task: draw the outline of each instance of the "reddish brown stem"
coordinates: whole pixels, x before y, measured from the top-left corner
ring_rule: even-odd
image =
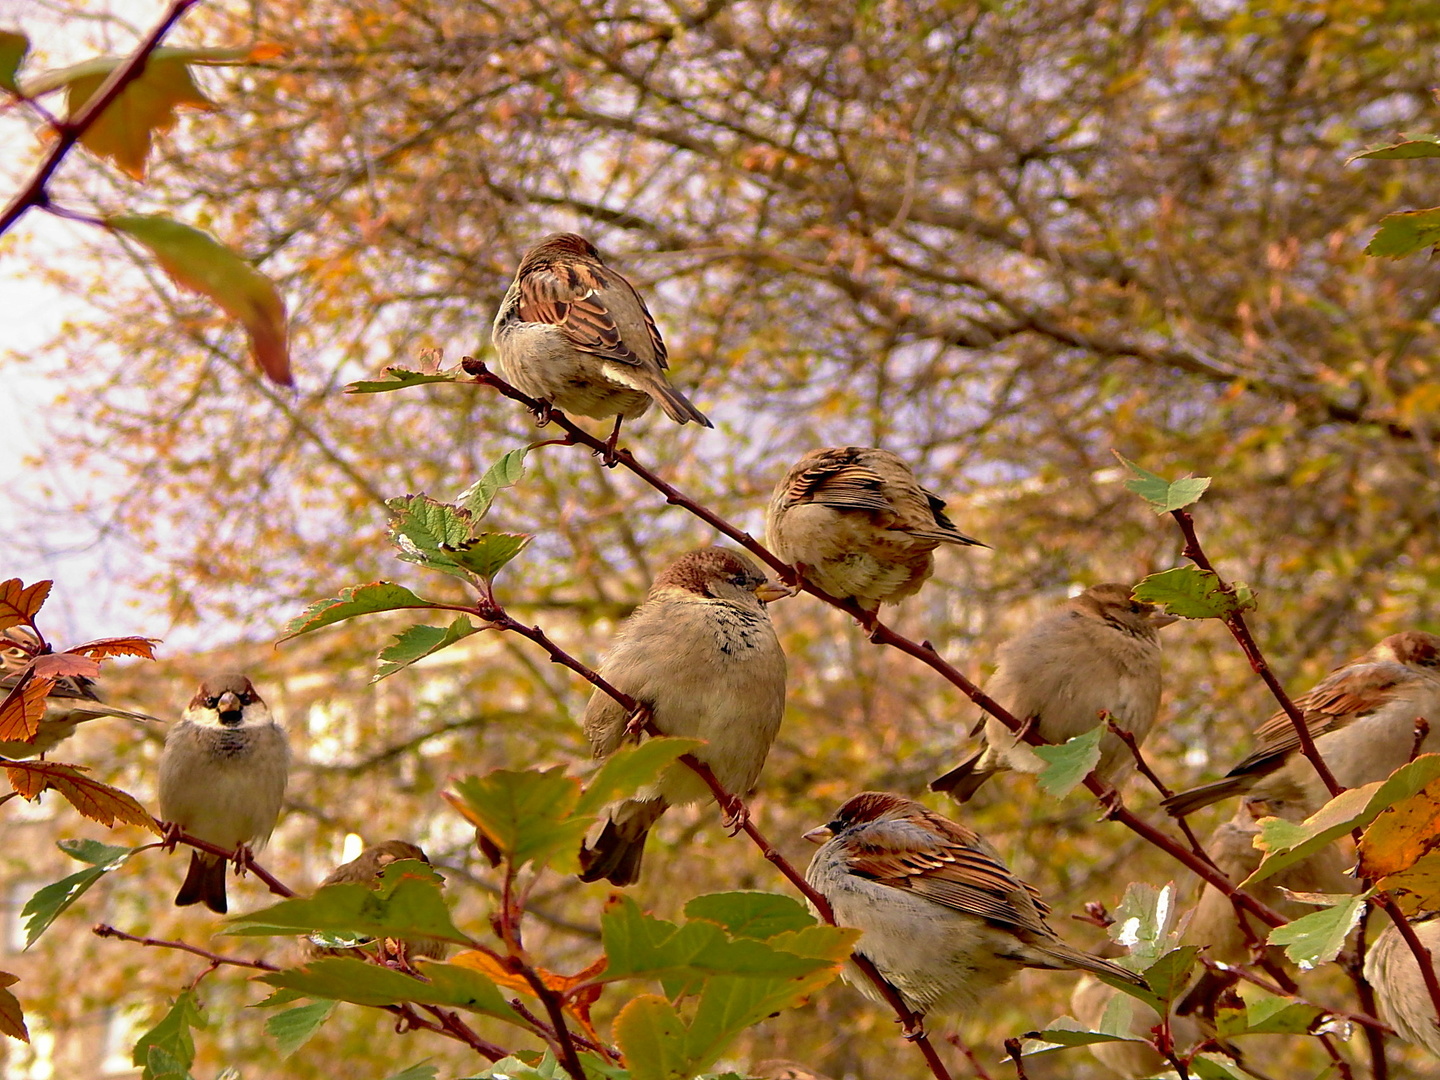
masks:
[[[165,831],[165,823],[156,821],[166,836],[166,842],[180,843],[203,851],[224,857],[228,861],[234,862],[236,851],[198,838],[179,830]],[[251,859],[246,864],[247,868],[268,887],[272,893],[287,898],[293,897],[297,894],[263,867]]]
[[[1017,1080],[1028,1080],[1028,1075],[1024,1067],[1021,1046],[1021,1040],[1017,1038],[1011,1038],[1004,1041],[1004,1047],[1012,1059],[1017,1076]]]
[[[1440,1018],[1440,981],[1437,977],[1433,957],[1429,950],[1418,937],[1396,902],[1388,892],[1380,891],[1372,898],[1372,902],[1385,910],[1414,957],[1437,1017]]]
[[[4,234],[29,208],[47,205],[49,198],[46,188],[50,179],[65,157],[102,113],[114,102],[127,86],[142,74],[151,54],[174,25],[197,0],[172,0],[169,10],[125,62],[114,69],[77,115],[66,121],[53,125],[55,141],[29,181],[10,201],[0,215],[0,235]]]
[[[1255,641],[1241,611],[1235,610],[1223,620],[1244,653],[1252,668],[1263,680],[1291,722],[1297,734],[1301,751],[1311,763],[1332,798],[1340,794],[1343,789],[1319,753],[1302,713],[1290,698],[1274,674]],[[1201,569],[1214,575],[1222,590],[1233,597],[1234,591],[1213,567],[1200,544],[1192,516],[1184,509],[1171,511],[1186,541],[1182,554]]]
[[[273,972],[283,970],[278,966],[263,960],[251,960],[215,952],[191,945],[183,941],[137,936],[120,930],[108,924],[100,923],[92,927],[91,932],[98,937],[131,942],[147,947],[166,948],[189,953],[205,959],[213,966],[223,965],[243,967]]]

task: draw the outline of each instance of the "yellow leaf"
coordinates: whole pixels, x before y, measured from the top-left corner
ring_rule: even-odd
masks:
[[[1382,879],[1407,870],[1440,842],[1440,779],[1435,779],[1414,795],[1401,800],[1382,812],[1365,831],[1360,842],[1358,874],[1373,879]]]
[[[81,135],[80,143],[97,156],[108,159],[137,180],[144,180],[147,160],[155,134],[168,132],[177,122],[177,108],[188,107],[209,111],[216,107],[195,85],[187,63],[179,58],[152,57],[139,77],[127,85]],[[77,75],[66,84],[67,120],[76,117],[110,74],[109,69]]]

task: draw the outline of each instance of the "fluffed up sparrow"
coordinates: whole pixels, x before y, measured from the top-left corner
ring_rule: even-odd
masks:
[[[93,679],[77,675],[60,677],[54,683],[45,704],[45,711],[32,741],[8,740],[0,742],[0,756],[16,759],[47,753],[73,734],[80,724],[98,718],[110,716],[144,722],[157,720],[147,714],[107,705],[100,700]],[[40,653],[41,642],[27,626],[14,626],[0,632],[0,700],[15,687],[25,670]]]
[[[1102,712],[1142,744],[1156,722],[1161,692],[1161,648],[1157,630],[1176,621],[1177,616],[1162,614],[1154,605],[1132,599],[1129,585],[1106,583],[1090,587],[1067,602],[1063,609],[1043,618],[999,647],[997,667],[985,691],[1020,721],[1033,723],[1035,731],[1048,743],[1060,743],[1091,730],[1102,722]],[[985,749],[931,783],[931,790],[949,792],[957,801],[966,802],[995,771],[1010,769],[1034,773],[1042,772],[1045,763],[1000,721],[990,717],[984,722]],[[1134,768],[1132,753],[1112,731],[1101,735],[1100,758],[1095,771],[1101,779],[1112,782]]]
[[[1381,1016],[1406,1041],[1426,1048],[1434,1055],[1440,1056],[1440,1022],[1413,953],[1395,926],[1391,923],[1378,937],[1367,955],[1364,967],[1365,979],[1375,991]],[[1432,913],[1409,922],[1415,934],[1431,954],[1433,967],[1440,973],[1440,915]]]
[[[944,512],[945,502],[919,485],[909,467],[895,453],[877,448],[851,446],[816,449],[802,457],[776,486],[767,513],[767,540],[772,549],[811,583],[838,599],[853,599],[868,612],[875,612],[881,603],[896,603],[916,593],[934,571],[933,551],[942,543],[963,546],[987,546],[959,532]]]
[[[431,861],[419,846],[399,839],[393,839],[366,848],[354,859],[340,865],[320,883],[320,888],[337,884],[360,884],[374,889],[379,885],[381,872],[395,861],[416,860],[427,864]],[[443,958],[448,948],[446,941],[428,937],[416,937],[399,941],[385,940],[388,951],[404,954],[405,958],[422,957],[436,959]],[[370,940],[360,940],[341,946],[331,941],[317,939],[318,935],[302,938],[302,949],[307,959],[343,953],[347,947],[366,945]]]
[[[703,738],[709,743],[695,752],[730,794],[740,796],[754,788],[781,721],[785,703],[786,661],[764,604],[789,592],[771,582],[746,555],[714,546],[684,555],[657,575],[644,602],[626,620],[598,671],[607,681],[648,708],[653,725],[664,735]],[[686,766],[677,762],[652,786],[609,808],[599,832],[581,848],[581,880],[607,879],[618,886],[637,881],[647,831],[669,806],[700,802],[712,797],[710,789]],[[621,704],[598,689],[589,701],[582,724],[596,757],[607,757],[623,744],[630,718]]]
[[[1426,718],[1430,729],[1418,749],[1424,753],[1440,747],[1440,636],[1418,631],[1406,631],[1386,637],[1364,655],[1335,670],[1295,702],[1323,760],[1343,787],[1354,787],[1381,780],[1408,761],[1416,750],[1416,719]],[[1277,711],[1255,730],[1255,749],[1221,780],[1174,795],[1161,804],[1174,816],[1183,816],[1227,798],[1249,793],[1260,799],[1302,806],[1308,815],[1330,798],[1309,760],[1302,754],[1298,735],[1286,712]]]
[[[616,417],[609,445],[613,452],[622,419],[634,419],[647,411],[653,399],[676,423],[696,422],[708,428],[714,425],[667,380],[667,351],[657,327],[641,297],[626,278],[604,264],[592,243],[573,233],[557,233],[544,238],[525,253],[493,323],[492,336],[497,355],[496,366],[503,378],[530,396],[571,413],[599,419]]]
[[[806,880],[830,902],[837,924],[862,930],[855,952],[867,957],[913,1012],[921,1016],[936,1009],[965,1011],[979,1007],[986,993],[1009,980],[1021,967],[1086,970],[1108,980],[1143,986],[1136,974],[1065,944],[1045,920],[1049,910],[1033,887],[1013,876],[992,846],[967,827],[946,818],[903,796],[867,791],[847,800],[830,823],[806,833],[805,838],[822,845],[807,868]],[[879,990],[847,963],[845,977],[872,1001],[882,1002]]]
[[[159,799],[162,821],[199,839],[237,851],[237,862],[266,842],[277,822],[288,778],[290,751],[286,734],[274,721],[268,708],[245,675],[230,673],[208,677],[201,685],[178,724],[171,728],[161,755],[159,771]],[[217,855],[192,849],[189,870],[174,903],[179,907],[202,902],[216,913],[226,913],[225,860]]]

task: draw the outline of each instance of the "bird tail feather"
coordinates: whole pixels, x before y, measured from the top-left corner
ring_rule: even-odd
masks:
[[[1182,817],[1226,799],[1239,796],[1250,790],[1260,778],[1254,775],[1245,774],[1239,776],[1229,777],[1173,795],[1162,801],[1161,805],[1171,816]]]
[[[580,853],[580,880],[585,881],[607,880],[618,886],[626,886],[638,881],[645,844],[650,828],[669,807],[663,798],[645,801],[629,800],[611,809],[601,830],[594,840],[583,844]]]
[[[213,912],[224,914],[227,910],[226,887],[225,883],[227,864],[223,858],[193,850],[187,875],[175,899],[176,906],[187,906],[202,902]]]
[[[982,750],[943,775],[930,782],[929,787],[930,791],[947,793],[959,803],[967,802],[997,770],[979,767],[986,752]]]

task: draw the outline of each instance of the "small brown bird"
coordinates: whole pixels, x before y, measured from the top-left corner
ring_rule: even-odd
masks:
[[[1425,1048],[1440,1057],[1440,1021],[1413,953],[1395,926],[1391,923],[1378,937],[1365,959],[1364,977],[1375,991],[1381,1016],[1406,1041]],[[1440,920],[1435,912],[1410,921],[1415,934],[1431,954],[1432,965],[1440,975]]]
[[[667,351],[655,323],[639,294],[623,276],[605,265],[593,244],[576,234],[558,233],[546,237],[526,252],[495,318],[492,333],[500,376],[526,394],[571,413],[599,419],[617,417],[608,445],[613,453],[622,420],[636,418],[647,412],[653,398],[676,423],[696,422],[708,428],[714,425],[666,379]]]
[[[246,676],[229,672],[205,679],[180,720],[170,731],[160,758],[159,801],[163,821],[197,838],[237,851],[237,862],[265,843],[277,823],[287,782],[290,759],[289,741]],[[226,913],[225,862],[220,856],[192,849],[189,870],[175,901],[177,907],[203,902],[214,912]]]
[[[1144,985],[1139,976],[1108,961],[1080,951],[1063,942],[1045,920],[1049,910],[1033,887],[1013,876],[992,847],[970,829],[900,795],[866,791],[845,802],[831,822],[805,834],[806,839],[822,844],[807,869],[806,880],[830,902],[837,923],[864,931],[855,950],[869,959],[915,1014],[922,1015],[936,1009],[970,1010],[980,1006],[985,994],[1009,980],[1020,968],[1077,969],[1134,985]],[[844,977],[872,1001],[883,1001],[878,989],[848,964]]]
[[[77,675],[62,677],[56,680],[46,701],[45,713],[32,741],[0,740],[0,757],[19,759],[47,753],[73,734],[81,723],[98,718],[110,716],[142,722],[157,721],[154,716],[107,705],[100,700],[93,680]],[[0,630],[0,700],[13,689],[26,669],[40,653],[41,641],[28,627],[22,625]]]
[[[768,1059],[751,1066],[745,1075],[760,1080],[830,1080],[830,1078],[819,1073],[800,1063],[783,1059]]]
[[[1222,892],[1205,884],[1185,930],[1184,942],[1205,947],[1209,959],[1236,966],[1252,962],[1251,941],[1264,942],[1270,929],[1248,911],[1243,916],[1249,931],[1248,939],[1234,904]],[[1251,896],[1292,920],[1313,911],[1314,907],[1289,898],[1291,893],[1356,893],[1359,882],[1345,872],[1345,862],[1338,847],[1332,844],[1319,853],[1245,889]],[[1245,880],[1260,864],[1263,854],[1252,842],[1260,833],[1259,818],[1274,816],[1299,823],[1309,814],[1302,806],[1245,799],[1232,819],[1221,823],[1206,841],[1205,849],[1220,870],[1236,885]],[[1188,989],[1176,1008],[1181,1015],[1197,1014],[1213,1020],[1216,1000],[1239,977],[1207,969]],[[1282,948],[1271,946],[1266,949],[1261,962],[1268,967],[1286,965]]]
[[[330,885],[352,883],[374,888],[379,886],[381,872],[392,863],[403,860],[415,860],[429,864],[430,860],[420,846],[398,839],[393,839],[364,849],[358,857],[340,865],[320,883],[320,889]],[[401,940],[386,939],[385,946],[387,952],[408,958],[419,957],[442,959],[449,946],[442,940],[423,936]],[[307,959],[344,953],[347,948],[368,945],[374,939],[362,939],[342,944],[321,935],[312,935],[302,939],[302,949]]]
[[[1321,756],[1343,787],[1354,787],[1381,780],[1408,761],[1416,750],[1416,719],[1426,718],[1430,729],[1419,750],[1426,753],[1440,748],[1440,636],[1418,631],[1406,631],[1386,637],[1363,656],[1335,670],[1295,702]],[[1310,763],[1300,751],[1299,738],[1287,714],[1278,710],[1255,730],[1255,749],[1221,780],[1174,795],[1161,804],[1174,816],[1184,816],[1224,799],[1252,792],[1256,798],[1302,806],[1309,814],[1330,798]]]
[[[1033,721],[1037,732],[1047,743],[1061,743],[1101,724],[1103,712],[1142,744],[1156,722],[1161,692],[1161,649],[1157,630],[1176,621],[1178,616],[1162,614],[1154,605],[1132,599],[1130,586],[1109,583],[1092,586],[1067,602],[1062,610],[1045,617],[999,647],[997,667],[985,690],[1021,722]],[[985,719],[985,749],[930,784],[931,790],[949,792],[957,801],[966,802],[991,775],[1006,768],[1038,774],[1045,764],[998,719]],[[1120,739],[1108,730],[1101,736],[1097,775],[1110,783],[1134,769],[1133,756]]]
[[[942,543],[960,546],[987,546],[959,532],[944,512],[945,502],[919,485],[909,467],[893,452],[876,448],[850,446],[823,448],[807,453],[776,486],[767,513],[767,541],[775,552],[815,586],[839,599],[853,598],[867,612],[875,612],[881,603],[896,603],[915,594],[934,571],[933,551]]]
[[[744,795],[754,787],[783,716],[786,680],[785,659],[764,604],[789,592],[770,582],[746,555],[714,546],[682,556],[657,576],[644,602],[626,620],[598,671],[607,681],[648,708],[655,727],[665,735],[703,738],[709,744],[695,751],[730,794]],[[689,768],[677,762],[654,785],[609,808],[599,832],[581,849],[581,880],[605,879],[622,886],[637,881],[648,830],[669,806],[700,802],[712,797],[710,790]],[[622,705],[598,689],[588,703],[583,723],[596,757],[607,757],[622,746],[630,719]]]

